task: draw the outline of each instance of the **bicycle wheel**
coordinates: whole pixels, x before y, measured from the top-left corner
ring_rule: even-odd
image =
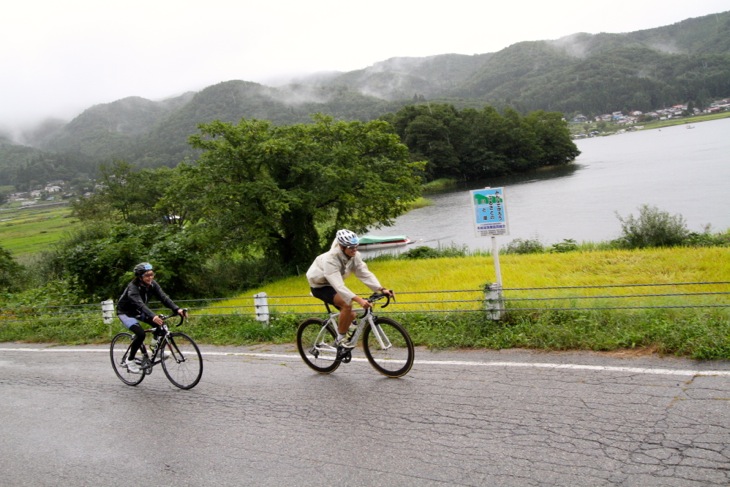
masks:
[[[310,318],[302,322],[299,326],[297,332],[297,346],[300,355],[306,364],[314,370],[320,373],[330,373],[337,369],[342,361],[336,360],[337,354],[337,350],[334,344],[336,337],[335,331],[329,323],[325,328],[325,320],[314,318]]]
[[[129,349],[134,338],[132,334],[123,332],[116,335],[112,340],[110,347],[110,357],[114,371],[121,381],[130,386],[135,386],[142,382],[146,374],[144,371],[137,373],[129,372],[126,366],[122,365],[127,356]]]
[[[180,332],[171,333],[164,340],[162,345],[163,349],[158,352],[158,357],[162,358],[162,364],[163,370],[168,379],[176,386],[185,390],[193,388],[201,380],[203,369],[203,363],[202,356],[196,343],[186,334]],[[168,352],[169,356],[166,357],[164,352]]]
[[[415,352],[412,340],[403,326],[394,320],[384,317],[376,317],[373,325],[366,328],[363,333],[363,346],[366,357],[372,366],[378,371],[386,376],[395,378],[403,376],[409,372],[413,364]]]

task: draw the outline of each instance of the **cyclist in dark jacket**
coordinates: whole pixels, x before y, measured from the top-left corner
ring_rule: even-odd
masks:
[[[121,322],[136,335],[131,345],[130,351],[125,364],[130,372],[139,373],[140,370],[134,360],[135,355],[144,341],[145,335],[144,330],[139,323],[143,322],[156,327],[164,324],[163,320],[148,307],[148,303],[150,296],[157,298],[162,304],[173,311],[173,313],[185,316],[185,311],[174,303],[165,293],[154,279],[153,267],[150,263],[144,262],[135,266],[134,271],[135,277],[127,286],[117,303],[117,315]]]

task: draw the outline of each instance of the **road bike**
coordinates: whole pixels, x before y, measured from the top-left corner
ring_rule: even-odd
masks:
[[[378,372],[393,378],[401,377],[408,373],[413,365],[415,352],[413,343],[406,329],[392,318],[377,316],[369,306],[353,323],[348,334],[349,344],[357,344],[359,337],[363,335],[362,348],[368,361]],[[300,323],[297,332],[297,346],[300,356],[309,367],[320,373],[329,374],[338,368],[343,363],[350,363],[353,349],[335,345],[340,312],[333,312],[329,304],[325,303],[328,315],[327,319],[309,318]],[[391,297],[385,294],[375,293],[366,300],[372,304],[387,297],[386,303],[380,307],[385,308],[391,302]]]
[[[203,370],[203,361],[199,348],[192,338],[181,332],[171,332],[169,326],[165,323],[156,329],[152,328],[145,330],[145,334],[151,334],[154,338],[151,354],[143,343],[139,351],[143,356],[134,360],[140,367],[140,372],[136,373],[129,371],[125,365],[131,344],[135,337],[134,333],[124,332],[118,333],[112,340],[110,348],[110,357],[114,371],[121,381],[130,386],[135,386],[142,382],[146,376],[151,374],[154,366],[158,364],[162,364],[163,371],[172,384],[186,390],[195,387],[201,379]],[[186,316],[179,316],[180,320],[176,326],[182,326]],[[173,316],[158,315],[165,321]]]

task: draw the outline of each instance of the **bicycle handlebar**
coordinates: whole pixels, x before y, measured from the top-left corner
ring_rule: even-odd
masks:
[[[372,304],[386,297],[386,303],[379,307],[383,308],[387,307],[392,299],[395,303],[395,291],[391,290],[392,295],[383,293],[374,293],[369,296],[366,300]],[[359,317],[360,319],[365,317],[372,312],[372,307],[368,307],[370,308],[365,309],[363,313]]]
[[[188,312],[188,308],[180,308],[184,311],[183,315],[175,314],[177,315],[166,315],[162,314],[158,315],[163,321],[166,321],[176,316],[179,317],[179,322],[174,326],[178,327],[182,325],[185,319]]]

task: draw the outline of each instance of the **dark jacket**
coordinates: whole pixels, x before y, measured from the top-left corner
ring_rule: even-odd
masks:
[[[143,282],[139,279],[135,279],[128,284],[117,303],[117,314],[124,314],[145,321],[152,318],[156,315],[147,305],[150,296],[156,297],[162,304],[176,313],[180,308],[166,295],[157,282],[153,280],[149,286],[145,286]]]

